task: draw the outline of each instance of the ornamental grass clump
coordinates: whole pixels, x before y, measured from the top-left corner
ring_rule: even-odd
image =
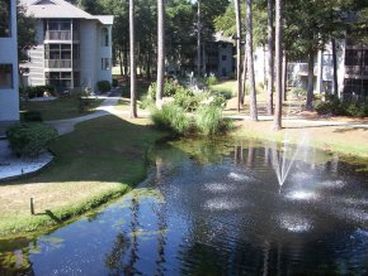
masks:
[[[161,109],[154,109],[151,113],[151,118],[157,128],[163,130],[171,131],[179,135],[187,135],[190,131],[192,126],[190,117],[186,115],[185,111],[180,107],[172,103],[168,103],[170,104],[163,105]]]
[[[195,124],[199,134],[206,136],[212,136],[220,133],[224,133],[229,127],[229,122],[225,120],[222,116],[222,108],[214,105],[206,105],[208,106],[203,106],[198,109],[195,115]]]

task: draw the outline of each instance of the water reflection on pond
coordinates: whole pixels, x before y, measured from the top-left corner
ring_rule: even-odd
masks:
[[[220,141],[179,141],[158,146],[153,154],[155,166],[147,180],[135,191],[97,213],[29,242],[24,240],[21,244],[9,242],[0,245],[0,275],[18,270],[39,275],[59,274],[64,275],[76,274],[93,275],[119,274],[170,275],[183,274],[214,275],[261,274],[316,274],[337,273],[368,274],[368,204],[367,173],[357,171],[360,165],[350,165],[340,161],[338,156],[332,156],[307,148],[301,151],[284,186],[280,187],[271,163],[279,153],[274,145],[263,144],[253,141],[230,142]]]

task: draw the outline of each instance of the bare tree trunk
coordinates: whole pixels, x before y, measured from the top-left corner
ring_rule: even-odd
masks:
[[[241,89],[241,100],[240,98],[241,106],[245,105],[244,104],[244,100],[246,91],[246,87],[247,71],[247,61],[246,46],[244,52],[243,64],[242,81],[241,80],[242,85]]]
[[[282,127],[282,43],[283,29],[282,25],[283,19],[283,0],[276,0],[275,10],[276,14],[275,17],[276,22],[275,45],[275,54],[276,76],[276,102],[274,120],[274,130],[280,130]]]
[[[128,74],[128,43],[127,40],[125,44],[124,55],[124,75],[127,76]]]
[[[283,56],[282,73],[282,85],[283,101],[287,101],[287,67],[288,65],[287,54],[285,50],[283,52]]]
[[[199,0],[197,0],[197,76],[200,77],[201,75],[201,1]]]
[[[123,50],[119,49],[118,54],[119,62],[120,70],[120,74],[122,77],[123,73],[123,62],[122,51]]]
[[[268,98],[267,105],[267,109],[268,115],[273,115],[274,111],[273,102],[273,96],[274,74],[274,40],[273,19],[274,18],[273,13],[273,1],[275,0],[268,0],[267,13],[268,11],[268,49],[267,58],[268,62],[267,71],[267,94]]]
[[[250,88],[249,102],[250,106],[250,119],[253,121],[258,121],[257,108],[256,92],[255,81],[254,67],[253,48],[253,29],[252,6],[252,0],[246,0],[246,6],[247,12],[246,10],[247,42],[246,40],[247,46],[247,51],[248,69],[248,73]]]
[[[134,0],[129,0],[129,15],[130,47],[130,69],[131,67],[130,74],[130,118],[137,118],[137,112],[136,91],[136,73],[135,52],[135,30],[134,11],[135,13],[134,4]]]
[[[338,96],[338,82],[337,65],[337,52],[336,45],[336,41],[334,38],[331,40],[332,46],[332,50],[333,68],[333,78],[334,92],[333,92],[336,97]]]
[[[309,55],[308,68],[308,87],[307,92],[306,109],[310,111],[313,109],[313,105],[314,85],[314,53],[310,53]]]
[[[234,3],[235,7],[236,21],[236,30],[237,34],[236,41],[237,61],[237,67],[236,71],[237,75],[237,99],[238,97],[237,111],[240,112],[241,108],[241,101],[242,89],[241,68],[241,11],[240,2],[239,0],[235,0]]]
[[[157,81],[156,102],[156,106],[160,108],[161,108],[164,88],[164,84],[165,64],[165,43],[164,22],[164,18],[165,14],[164,7],[164,0],[157,0],[158,12],[158,44],[157,73]]]

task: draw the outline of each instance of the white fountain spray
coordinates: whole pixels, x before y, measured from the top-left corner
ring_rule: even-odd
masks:
[[[304,134],[301,138],[300,142],[295,146],[291,145],[289,136],[286,132],[282,145],[280,153],[277,152],[276,147],[273,153],[273,162],[272,162],[274,170],[275,170],[279,185],[283,186],[289,175],[294,163],[302,148],[305,148],[305,144],[307,140],[307,138]]]

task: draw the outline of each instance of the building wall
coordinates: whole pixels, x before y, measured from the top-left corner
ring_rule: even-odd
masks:
[[[98,36],[98,42],[97,47],[99,54],[96,67],[97,71],[97,76],[96,81],[101,81],[106,80],[110,82],[111,84],[112,80],[112,46],[111,48],[112,42],[112,26],[103,26],[99,24],[98,24],[97,28]],[[108,60],[109,65],[108,69],[102,67],[101,63],[101,59],[105,59]],[[105,46],[104,28],[105,29],[106,29],[108,33],[108,46]]]
[[[87,87],[94,88],[96,84],[96,70],[97,66],[102,66],[98,63],[97,50],[97,45],[99,42],[97,35],[97,22],[89,20],[81,20],[80,25],[80,83],[82,87]]]
[[[219,43],[218,45],[219,53],[218,57],[219,61],[219,63],[217,75],[220,77],[228,77],[233,76],[234,70],[234,63],[233,52],[234,46],[230,43]]]
[[[0,64],[12,64],[12,89],[0,89],[0,124],[7,124],[19,120],[19,92],[18,69],[17,42],[16,10],[16,0],[11,0],[11,37],[0,37]]]

